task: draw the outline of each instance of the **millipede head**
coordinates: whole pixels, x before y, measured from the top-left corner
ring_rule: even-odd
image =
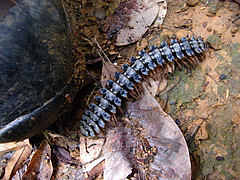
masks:
[[[206,42],[205,43],[201,37],[198,37],[198,41],[200,48],[204,51],[208,49],[208,46]]]

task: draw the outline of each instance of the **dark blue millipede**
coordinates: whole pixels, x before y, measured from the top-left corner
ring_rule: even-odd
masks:
[[[121,104],[122,100],[131,97],[137,99],[139,95],[138,85],[142,80],[146,80],[145,76],[146,77],[150,74],[156,73],[156,69],[164,70],[164,69],[168,64],[171,68],[175,62],[179,68],[181,68],[180,64],[184,65],[188,68],[190,68],[189,63],[194,67],[198,64],[199,58],[203,58],[202,53],[207,49],[207,45],[201,37],[195,38],[197,37],[193,36],[189,39],[183,36],[180,40],[180,42],[176,39],[171,39],[170,45],[168,42],[162,42],[159,47],[155,45],[151,46],[149,53],[144,50],[139,52],[139,57],[130,57],[130,65],[126,64],[122,65],[122,72],[117,71],[114,75],[117,80],[108,80],[106,86],[100,89],[100,95],[95,97],[95,102],[91,102],[88,106],[89,110],[85,110],[84,115],[82,115],[82,119],[80,121],[80,129],[81,133],[85,136],[90,136],[95,137],[105,125],[105,122],[110,121],[113,116],[114,119],[117,109],[121,109]]]

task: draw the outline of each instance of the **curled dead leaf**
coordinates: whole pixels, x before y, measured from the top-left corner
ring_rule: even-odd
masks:
[[[51,179],[52,174],[53,172],[53,168],[51,158],[51,150],[50,146],[47,141],[48,140],[44,140],[41,144],[39,148],[34,154],[30,162],[27,170],[23,175],[23,179],[44,179],[46,180]]]
[[[144,85],[144,96],[138,100],[134,102],[127,102],[127,106],[126,110],[129,118],[137,120],[142,128],[142,133],[152,147],[156,147],[158,151],[153,161],[150,165],[150,177],[155,178],[160,177],[164,179],[191,179],[191,167],[189,155],[188,148],[181,131],[170,116],[165,113],[161,108],[157,102],[150,94],[147,90]]]
[[[104,29],[108,29],[107,33],[107,37],[115,39],[114,44],[120,46],[125,45],[136,42],[140,38],[142,37],[156,18],[159,13],[159,19],[156,24],[162,23],[165,16],[167,10],[166,7],[166,1],[162,1],[140,0],[132,0],[121,4],[113,15],[108,17],[104,22],[103,20],[103,25]]]
[[[16,144],[11,143],[0,144],[3,145],[7,145],[9,144],[9,149],[14,150],[16,151],[14,153],[7,165],[5,169],[5,173],[3,179],[6,180],[11,179],[22,166],[25,161],[27,160],[31,153],[32,149],[31,145],[29,144],[29,140],[27,139],[22,142],[14,143]]]

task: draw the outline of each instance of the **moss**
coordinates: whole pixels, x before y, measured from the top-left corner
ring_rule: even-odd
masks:
[[[240,49],[239,45],[240,47],[239,43],[234,43],[230,45],[230,51],[231,63],[235,68],[240,69],[240,54],[239,49]]]
[[[202,172],[204,172],[203,176],[207,176],[211,174],[212,172],[212,168],[210,167],[218,167],[217,169],[218,173],[222,174],[228,179],[233,177],[231,173],[229,172],[228,167],[229,169],[229,164],[231,164],[239,158],[238,156],[237,158],[237,152],[234,152],[231,147],[232,147],[234,140],[236,137],[235,133],[233,131],[231,117],[233,117],[235,113],[234,108],[232,107],[236,106],[233,101],[232,103],[228,103],[225,105],[216,107],[212,114],[212,124],[216,124],[215,125],[210,127],[208,131],[209,135],[209,140],[204,141],[203,140],[201,145],[200,146],[202,158]],[[220,161],[216,160],[217,155],[218,156],[224,157],[224,160]]]

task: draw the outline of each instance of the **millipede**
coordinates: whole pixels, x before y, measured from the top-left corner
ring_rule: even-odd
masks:
[[[203,52],[207,50],[207,43],[200,37],[191,36],[190,38],[183,37],[179,40],[175,39],[171,39],[169,43],[165,41],[160,44],[160,46],[155,45],[151,46],[148,52],[145,50],[139,51],[139,56],[129,58],[130,62],[128,65],[127,63],[123,64],[120,71],[115,72],[114,76],[116,80],[109,79],[104,87],[99,90],[99,95],[95,96],[94,101],[89,104],[87,110],[85,110],[80,121],[80,130],[83,135],[88,137],[89,136],[95,137],[105,126],[105,123],[110,121],[112,119],[116,119],[116,115],[117,111],[122,111],[121,107],[123,99],[130,99],[128,98],[138,99],[141,94],[141,81],[143,80],[147,81],[147,77],[150,76],[156,78],[162,77],[162,75],[166,74],[165,69],[171,68],[174,72],[174,64],[181,70],[181,64],[187,68],[194,67],[199,63],[199,59],[204,59]]]

